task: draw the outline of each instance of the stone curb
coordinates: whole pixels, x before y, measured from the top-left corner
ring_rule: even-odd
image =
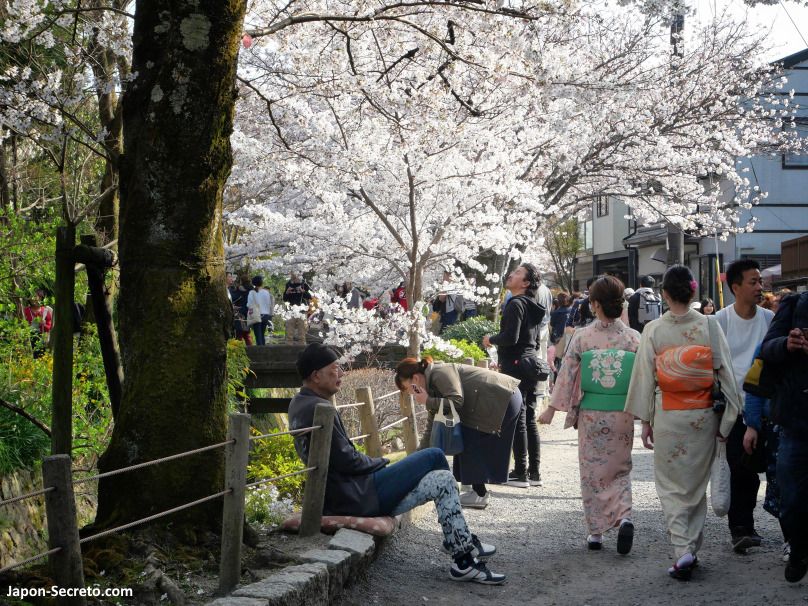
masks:
[[[208,602],[206,606],[310,606],[327,605],[338,595],[349,580],[367,569],[388,537],[377,537],[355,530],[342,528],[329,540],[327,549],[312,548],[299,554],[296,558],[299,564],[286,567],[260,581],[237,588],[231,595]],[[423,514],[427,507],[423,506],[401,517],[397,530]]]

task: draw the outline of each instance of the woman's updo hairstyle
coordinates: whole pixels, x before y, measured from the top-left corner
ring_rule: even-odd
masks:
[[[589,296],[590,302],[598,302],[601,306],[606,317],[610,319],[615,319],[622,315],[624,299],[623,298],[624,284],[614,276],[606,275],[597,278],[589,288]]]
[[[395,383],[399,390],[403,389],[402,380],[411,380],[415,374],[423,374],[428,366],[434,361],[430,356],[425,356],[420,361],[413,357],[408,357],[404,359],[397,365],[394,378]]]
[[[683,304],[689,304],[693,298],[697,288],[697,284],[689,268],[682,265],[674,265],[667,270],[662,280],[661,289],[667,293],[671,300]]]

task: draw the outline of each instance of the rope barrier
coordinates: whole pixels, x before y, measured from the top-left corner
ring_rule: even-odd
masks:
[[[304,428],[282,432],[264,434],[257,436],[251,436],[249,441],[260,439],[286,435],[297,435],[302,434],[309,433],[315,430],[323,428],[320,426],[314,426],[312,427]]]
[[[0,502],[0,506],[2,506],[27,499],[42,495],[54,490],[55,490],[55,487],[48,487],[43,489],[26,494],[11,498]]]
[[[130,471],[143,468],[161,463],[220,448],[227,445],[235,443],[235,440],[229,440],[220,443],[181,453],[131,466],[99,474],[85,478],[74,480],[73,483],[75,485],[91,481],[116,475]]]
[[[211,501],[230,493],[233,489],[228,489],[217,493],[197,500],[145,518],[119,526],[115,528],[104,531],[80,540],[79,543],[83,544],[111,534],[125,530],[172,514],[205,502]]]
[[[396,421],[380,428],[377,430],[380,432],[384,431],[397,425],[399,425],[408,420],[408,417],[402,417]]]
[[[49,556],[61,551],[62,547],[58,547],[48,551],[34,556],[20,562],[14,563],[5,567],[0,570],[0,574],[4,573],[11,570],[24,566],[35,561]]]
[[[337,409],[356,407],[360,407],[365,405],[365,403],[361,402],[357,402],[353,403],[335,406],[336,410]]]
[[[357,441],[359,440],[370,436],[370,434],[363,434],[365,435],[361,435],[350,438],[350,441]]]
[[[377,402],[384,399],[397,395],[401,393],[400,390],[395,390],[397,391],[391,392],[389,393],[376,398],[375,399]]]
[[[277,481],[283,479],[303,474],[308,472],[317,469],[317,467],[307,467],[307,468],[294,472],[280,476],[269,478],[248,484],[246,484],[245,488],[251,488],[259,485]]]

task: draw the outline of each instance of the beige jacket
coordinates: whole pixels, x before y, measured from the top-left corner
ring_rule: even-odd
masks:
[[[427,433],[431,431],[432,420],[440,405],[444,405],[444,414],[450,414],[447,400],[451,400],[461,419],[463,425],[485,433],[499,433],[503,419],[511,397],[518,387],[519,380],[504,374],[468,365],[445,363],[432,363],[425,372],[427,395],[426,408],[430,412]]]

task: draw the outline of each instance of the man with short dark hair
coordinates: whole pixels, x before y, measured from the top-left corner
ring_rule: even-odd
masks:
[[[590,308],[589,301],[588,290],[599,276],[591,276],[586,282],[586,287],[587,291],[580,299],[576,299],[573,303],[568,318],[568,326],[577,328],[585,326],[594,321],[594,316]]]
[[[655,293],[654,288],[656,283],[653,277],[649,275],[641,276],[640,283],[641,287],[634,292],[629,299],[627,312],[630,327],[635,330],[641,333],[646,325],[651,321],[659,318],[662,314],[662,307],[661,298]]]
[[[444,536],[444,548],[454,557],[449,576],[453,580],[499,585],[506,581],[505,575],[492,573],[483,561],[497,553],[495,547],[481,542],[468,528],[461,507],[456,483],[442,450],[435,448],[421,450],[390,466],[388,459],[370,457],[358,451],[349,437],[337,410],[334,421],[325,494],[324,515],[375,516],[399,515],[429,501],[434,501]],[[289,423],[292,430],[312,427],[317,404],[333,405],[330,399],[338,392],[344,372],[339,363],[340,354],[329,346],[315,343],[307,346],[298,357],[297,368],[304,384],[289,406]],[[308,460],[310,434],[294,437],[296,451],[305,464]]]
[[[765,337],[774,314],[760,306],[763,291],[760,265],[753,259],[740,259],[731,263],[726,270],[726,282],[735,298],[735,302],[719,311],[715,316],[725,335],[731,352],[734,377],[741,392],[746,374],[751,366],[757,349]],[[743,464],[743,441],[747,429],[740,415],[727,439],[726,453],[731,473],[731,495],[728,519],[734,551],[742,553],[748,548],[761,545],[761,538],[755,530],[753,513],[755,508],[760,481],[756,473]]]

